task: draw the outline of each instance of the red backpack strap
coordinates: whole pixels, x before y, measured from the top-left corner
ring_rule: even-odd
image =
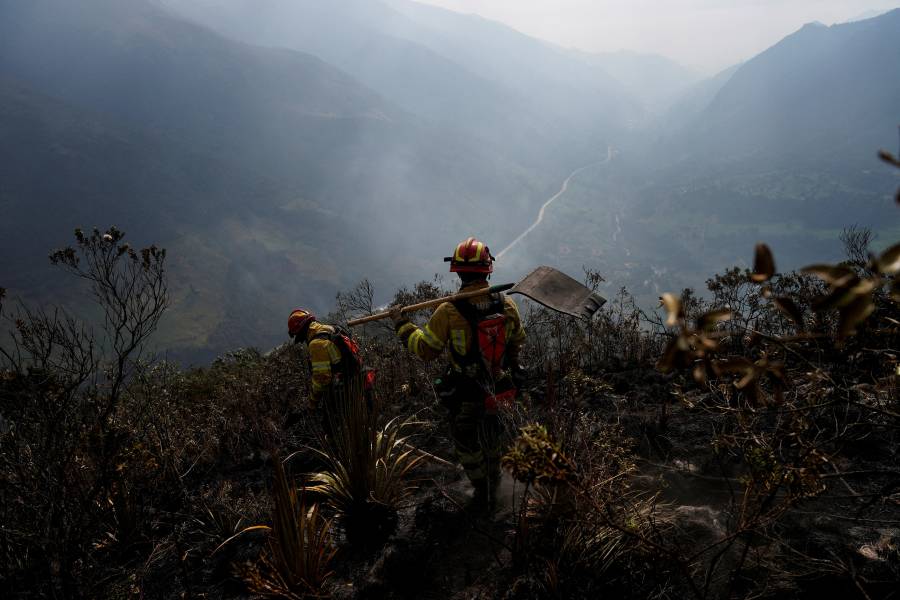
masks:
[[[485,375],[493,375],[502,368],[506,347],[505,332],[506,314],[502,296],[498,294],[491,297],[492,301],[487,310],[480,310],[467,301],[459,301],[453,302],[454,306],[467,322],[472,333],[472,340],[467,352],[463,357],[455,353],[462,365],[478,364],[482,367]]]
[[[341,356],[341,368],[345,370],[351,369],[355,372],[359,372],[363,366],[363,362],[359,345],[344,329],[337,326],[331,326],[335,330],[330,332],[324,331],[316,335],[313,339],[326,339],[337,347]]]

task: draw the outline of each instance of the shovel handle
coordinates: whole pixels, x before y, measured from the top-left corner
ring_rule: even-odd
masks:
[[[505,291],[511,289],[515,284],[511,283],[492,286],[486,289],[482,289],[466,292],[459,293],[403,307],[400,309],[401,314],[409,313],[439,305],[445,302],[449,302],[467,299]],[[352,320],[346,324],[350,327],[391,317],[391,313],[387,311]]]

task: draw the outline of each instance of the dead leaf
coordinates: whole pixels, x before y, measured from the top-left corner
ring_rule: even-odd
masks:
[[[671,372],[675,366],[677,357],[680,352],[678,345],[678,338],[671,340],[662,355],[657,362],[656,365],[657,370],[666,373]]]
[[[742,357],[733,357],[731,358],[715,361],[714,365],[714,369],[718,375],[739,373],[743,374],[753,370],[754,366],[753,362],[746,358]]]
[[[664,293],[660,298],[661,303],[660,306],[664,307],[668,315],[666,323],[668,327],[673,327],[679,323],[684,318],[683,307],[680,298],[670,293]]]
[[[855,296],[848,288],[840,287],[831,290],[827,295],[815,299],[812,306],[816,312],[820,312],[845,306],[854,300]]]
[[[790,318],[801,332],[804,328],[803,313],[799,306],[795,303],[793,299],[789,297],[776,297],[773,301],[776,308]]]
[[[880,273],[889,275],[897,273],[900,269],[900,243],[898,243],[885,250],[878,258],[876,262],[877,269]]]
[[[841,285],[848,278],[855,277],[855,273],[850,268],[842,266],[822,264],[806,266],[801,271],[802,273],[814,275],[831,285]]]
[[[713,327],[720,322],[731,320],[733,314],[730,309],[716,309],[707,312],[698,318],[697,323],[697,328],[701,330],[706,330]]]
[[[694,379],[696,383],[701,384],[705,384],[707,381],[707,374],[706,365],[700,361],[694,368],[692,374]]]
[[[888,163],[900,168],[900,159],[896,158],[890,153],[884,150],[879,150],[878,155],[881,160]]]
[[[698,336],[697,341],[700,348],[707,352],[714,352],[718,349],[719,345],[719,341],[710,337],[706,336]]]
[[[871,295],[876,286],[876,282],[869,279],[863,279],[855,276],[846,280],[842,286],[833,286],[831,292],[827,295],[817,299],[814,303],[814,308],[817,312],[835,308],[841,309],[855,302],[857,298]]]
[[[755,248],[754,268],[750,279],[755,282],[760,283],[767,281],[775,274],[776,270],[773,256],[769,247],[766,244],[758,243]]]
[[[838,335],[839,339],[843,339],[856,333],[857,326],[866,320],[871,315],[875,308],[871,295],[863,295],[858,297],[840,310],[840,322],[838,330]]]
[[[734,384],[737,389],[744,389],[752,383],[756,382],[758,375],[756,368],[751,368],[739,381]]]

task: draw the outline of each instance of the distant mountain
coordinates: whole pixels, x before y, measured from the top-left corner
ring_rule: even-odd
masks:
[[[119,226],[139,240],[157,242],[171,249],[174,301],[164,342],[190,356],[206,356],[242,345],[267,346],[282,338],[284,308],[299,302],[326,311],[335,292],[367,276],[379,281],[386,293],[410,279],[430,276],[456,238],[470,234],[512,237],[532,216],[530,210],[556,182],[555,177],[531,172],[498,151],[462,134],[425,123],[319,58],[294,51],[245,45],[184,21],[143,0],[30,1],[1,0],[0,5],[0,154],[6,159],[0,191],[3,212],[0,285],[41,300],[60,298],[54,281],[40,269],[49,246],[66,242],[75,226]]]
[[[523,111],[520,100],[497,84],[476,75],[450,60],[417,43],[384,33],[394,20],[403,20],[403,16],[377,1],[351,2],[346,0],[333,2],[276,0],[263,4],[247,1],[199,0],[165,0],[171,9],[228,36],[252,44],[293,49],[315,55],[336,66],[407,111],[446,125],[460,126],[471,132],[490,130],[513,134],[511,116]],[[415,28],[411,22],[406,29]]]
[[[607,143],[642,114],[640,103],[623,90],[623,86],[600,68],[572,56],[566,51],[517,32],[501,24],[413,2],[394,0],[273,0],[262,5],[249,0],[163,0],[173,10],[232,37],[254,44],[284,47],[309,52],[337,66],[404,109],[436,123],[470,135],[528,165],[542,169],[559,166],[563,170],[584,159],[585,152],[604,152]]]
[[[643,105],[650,116],[663,113],[692,86],[701,80],[699,73],[662,56],[625,51],[593,54],[574,52],[587,62],[600,68],[622,84],[624,90]]]
[[[895,145],[900,113],[900,8],[873,19],[827,27],[820,24],[809,24],[744,64],[731,76],[706,109],[697,116],[693,130],[683,144],[709,156],[745,158],[763,154],[773,157],[793,156],[839,163],[868,161],[877,148]]]
[[[851,223],[874,230],[879,244],[891,243],[900,232],[892,195],[898,186],[897,175],[875,157],[879,148],[896,149],[900,120],[900,9],[872,19],[843,25],[809,24],[750,60],[691,88],[641,144],[624,152],[618,164],[619,196],[629,198],[621,210],[622,238],[630,239],[634,272],[682,272],[676,285],[695,285],[688,272],[719,271],[733,264],[745,264],[756,241],[766,241],[774,250],[782,269],[796,268],[814,261],[841,260],[839,233]]]
[[[471,71],[520,91],[542,98],[551,98],[564,91],[579,90],[596,94],[605,92],[606,97],[601,99],[598,108],[612,108],[621,98],[614,79],[602,70],[573,59],[569,52],[546,42],[528,36],[500,23],[474,15],[461,14],[438,7],[409,0],[384,0],[387,4],[417,25],[407,30],[403,21],[393,21],[388,31],[395,35],[414,40],[458,62]],[[570,100],[575,107],[579,106],[576,98]]]
[[[189,140],[196,147],[226,155],[236,153],[268,170],[278,163],[289,172],[299,163],[314,161],[326,166],[331,158],[322,152],[353,145],[365,132],[390,128],[388,124],[401,118],[401,112],[342,72],[309,55],[241,45],[167,15],[151,3],[138,0],[92,0],[76,3],[42,0],[25,3],[4,0],[0,25],[0,75],[27,83],[35,89],[76,106],[87,108],[141,127]],[[331,140],[327,147],[314,144],[317,134]],[[295,136],[297,127],[307,134]],[[261,142],[266,146],[248,147]]]
[[[721,71],[713,76],[694,83],[682,91],[669,105],[662,119],[662,125],[669,132],[680,129],[687,124],[694,125],[699,115],[707,109],[724,86],[742,65],[738,64]]]
[[[106,227],[113,224],[127,232],[133,245],[159,243],[169,248],[173,306],[170,317],[163,322],[162,340],[175,356],[205,356],[212,349],[248,343],[260,321],[236,311],[235,295],[248,294],[262,306],[263,290],[242,287],[239,274],[252,272],[255,266],[248,258],[260,253],[258,239],[280,240],[287,233],[305,242],[290,250],[303,250],[308,261],[299,260],[297,251],[269,257],[268,268],[258,272],[261,282],[283,276],[289,283],[282,292],[301,285],[313,291],[311,301],[327,302],[339,282],[333,271],[312,265],[328,265],[327,257],[312,249],[339,228],[334,218],[310,205],[298,214],[278,210],[279,203],[289,204],[293,199],[289,191],[240,164],[195,152],[180,142],[107,119],[103,115],[76,108],[17,84],[0,81],[0,157],[6,174],[0,181],[0,251],[4,258],[0,274],[2,285],[34,302],[64,304],[80,312],[86,294],[79,294],[76,282],[48,266],[47,251],[71,241],[74,228]],[[273,226],[281,219],[293,221],[288,233]]]
[[[544,41],[533,38],[502,24],[474,15],[466,15],[410,0],[384,0],[393,8],[415,22],[417,27],[408,32],[395,29],[394,35],[404,35],[461,64],[473,72],[504,85],[525,96],[569,138],[568,145],[587,134],[593,134],[601,140],[621,135],[644,116],[640,101],[629,94],[618,81],[600,67],[574,59],[570,52]]]

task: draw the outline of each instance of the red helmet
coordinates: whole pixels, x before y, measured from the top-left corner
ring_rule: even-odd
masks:
[[[315,320],[315,316],[312,312],[302,309],[296,309],[289,315],[288,324],[289,335],[292,337],[296,337],[304,333],[311,322]]]
[[[494,259],[490,252],[488,247],[482,242],[472,236],[458,244],[452,257],[446,257],[443,261],[451,263],[450,272],[473,273],[479,273],[490,274],[493,270],[493,263]]]

